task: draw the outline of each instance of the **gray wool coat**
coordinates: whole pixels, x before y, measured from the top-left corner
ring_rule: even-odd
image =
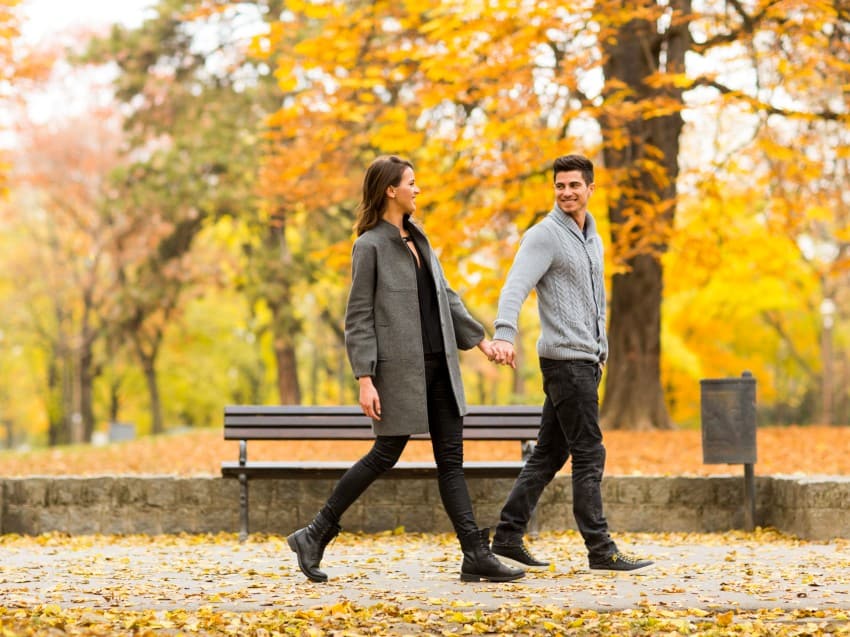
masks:
[[[347,353],[355,377],[372,376],[381,402],[381,421],[372,420],[375,435],[408,435],[428,432],[425,371],[415,266],[411,253],[402,240],[397,227],[383,219],[378,225],[359,236],[354,243],[352,255],[352,279],[345,319],[345,340]],[[436,288],[445,354],[455,400],[460,414],[464,415],[467,410],[457,350],[471,349],[485,337],[484,328],[469,313],[459,297],[448,285],[441,267],[424,234],[415,224],[406,219],[405,226],[423,248],[422,260],[432,273]]]

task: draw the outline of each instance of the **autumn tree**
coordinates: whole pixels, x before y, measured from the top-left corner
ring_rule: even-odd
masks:
[[[133,217],[145,213],[162,231],[147,248],[145,259],[125,266],[118,271],[122,287],[122,324],[144,370],[151,401],[153,432],[159,433],[164,427],[156,364],[169,324],[179,316],[183,302],[197,283],[213,284],[217,273],[197,268],[191,253],[194,240],[204,227],[223,214],[238,217],[256,203],[251,186],[257,134],[254,126],[263,112],[257,105],[251,74],[239,77],[240,60],[231,58],[226,33],[207,50],[198,50],[201,33],[211,34],[224,25],[195,21],[192,11],[199,3],[164,0],[155,7],[156,14],[136,29],[115,26],[108,37],[93,39],[85,63],[115,62],[120,70],[114,84],[117,98],[128,106],[127,128],[133,162],[116,180],[116,204]]]
[[[265,119],[278,109],[285,96],[264,57],[249,46],[250,34],[263,30],[265,22],[279,19],[283,2],[208,2],[200,0],[164,0],[155,5],[156,16],[136,29],[115,28],[110,38],[94,44],[91,60],[115,60],[122,71],[116,83],[119,97],[134,110],[128,122],[138,148],[156,147],[156,161],[145,159],[143,171],[150,177],[161,174],[160,186],[141,188],[149,194],[159,192],[169,197],[165,210],[191,212],[183,226],[183,240],[173,243],[188,249],[192,237],[204,224],[230,218],[235,233],[230,242],[242,252],[241,264],[232,281],[244,294],[250,317],[249,325],[261,342],[270,344],[274,353],[278,400],[283,403],[301,402],[296,349],[304,320],[297,301],[305,286],[313,282],[321,264],[305,255],[326,245],[326,235],[333,235],[339,209],[330,202],[309,219],[310,223],[324,224],[325,232],[302,231],[306,209],[300,205],[299,189],[263,170],[264,147],[273,142],[278,125]],[[161,167],[169,165],[171,172],[163,175]]]
[[[435,240],[466,275],[481,267],[499,281],[513,251],[494,248],[493,241],[511,243],[551,205],[549,166],[556,155],[577,151],[599,158],[601,194],[596,205],[608,205],[611,237],[610,356],[603,401],[602,422],[609,428],[666,428],[672,426],[661,380],[661,312],[664,290],[663,258],[675,229],[682,170],[682,137],[689,133],[684,115],[698,115],[710,103],[753,113],[771,127],[793,118],[846,121],[846,105],[785,108],[784,100],[806,84],[783,81],[794,67],[815,73],[822,85],[836,82],[829,69],[843,69],[845,10],[837,3],[767,1],[747,3],[645,1],[631,5],[597,2],[560,7],[530,5],[520,14],[512,4],[477,7],[454,3],[290,3],[277,28],[283,33],[298,23],[306,37],[295,46],[270,49],[270,59],[279,52],[278,75],[294,89],[280,113],[328,112],[331,126],[298,129],[301,147],[312,145],[332,153],[331,145],[345,145],[352,154],[397,151],[413,155],[422,174],[433,176],[436,187],[423,213]],[[478,276],[481,298],[492,297],[494,285]],[[288,179],[304,180],[308,175],[289,164]],[[773,64],[778,72],[765,76],[763,66]]]
[[[102,111],[85,116],[50,122],[29,122],[26,126],[19,124],[19,144],[15,164],[15,224],[29,249],[28,256],[21,255],[16,286],[22,305],[29,310],[29,330],[35,332],[44,350],[49,444],[89,441],[95,424],[93,402],[94,383],[105,363],[104,344],[110,332],[109,316],[114,312],[117,292],[114,274],[115,261],[111,246],[117,230],[104,206],[111,188],[108,178],[119,162],[120,126],[113,113]],[[32,272],[40,272],[41,276],[33,278]]]
[[[16,73],[16,67],[14,53],[14,45],[15,39],[18,34],[18,19],[14,9],[20,0],[1,0],[0,5],[0,88],[0,105],[9,97],[9,87]],[[0,192],[5,192],[5,174],[3,156],[0,157],[0,178]]]
[[[710,115],[700,126],[704,138],[716,149],[715,158],[688,169],[683,210],[687,224],[701,233],[691,232],[707,262],[718,264],[711,276],[697,278],[708,293],[723,291],[722,298],[712,294],[717,307],[734,299],[734,315],[751,314],[747,329],[754,335],[747,358],[731,332],[716,340],[715,348],[725,350],[725,355],[713,354],[704,358],[709,369],[735,352],[741,357],[737,370],[759,364],[760,343],[776,343],[774,355],[759,376],[766,381],[769,418],[781,422],[847,422],[846,361],[848,221],[846,205],[848,122],[846,93],[848,49],[847,13],[835,5],[836,13],[798,12],[790,19],[774,14],[784,29],[763,36],[769,48],[738,51],[757,77],[760,100],[743,100],[749,93],[733,94],[716,102]],[[676,272],[699,272],[704,269],[681,251],[685,248],[678,239],[678,251],[670,256],[676,294],[681,296],[682,284]],[[689,323],[696,328],[715,312],[696,308]],[[671,308],[678,329],[689,329],[676,308]],[[739,245],[741,236],[749,239],[745,250]],[[692,285],[691,298],[699,288]],[[726,259],[714,256],[721,250]]]

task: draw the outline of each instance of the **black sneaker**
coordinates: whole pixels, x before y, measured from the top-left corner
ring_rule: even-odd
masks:
[[[493,543],[491,550],[497,556],[509,559],[525,566],[534,567],[544,567],[549,566],[549,562],[543,561],[536,558],[530,553],[522,540],[517,544],[499,544]]]
[[[641,559],[616,551],[616,552],[604,558],[590,562],[590,569],[595,570],[603,570],[623,572],[632,571],[645,568],[655,563],[650,560]]]

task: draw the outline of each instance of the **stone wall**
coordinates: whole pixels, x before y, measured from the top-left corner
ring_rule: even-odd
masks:
[[[74,534],[180,533],[236,532],[239,524],[239,488],[236,480],[217,477],[125,476],[94,477],[40,477],[0,479],[0,532],[33,535],[56,531]],[[631,477],[609,476],[602,481],[605,512],[613,531],[654,532],[719,532],[744,526],[744,477]],[[756,477],[756,523],[811,540],[850,538],[850,478]],[[345,530],[373,532],[404,526],[407,531],[450,532],[451,526],[441,504],[436,480],[400,479],[377,481],[344,517]],[[328,496],[334,480],[261,480],[250,482],[250,531],[285,534],[309,522]],[[543,494],[537,511],[539,530],[574,529],[570,476],[558,476]],[[469,486],[480,526],[495,526],[501,506],[513,480],[469,479]]]

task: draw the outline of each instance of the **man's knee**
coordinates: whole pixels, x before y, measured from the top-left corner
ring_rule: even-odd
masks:
[[[542,452],[538,453],[538,448],[536,448],[526,463],[526,468],[536,473],[548,483],[552,480],[557,473],[565,464],[569,456],[568,452],[559,452],[555,453],[551,452]]]
[[[600,478],[604,469],[606,457],[606,451],[604,445],[600,444],[587,448],[578,448],[574,450],[572,459],[573,471],[579,470],[592,471],[599,474]]]

